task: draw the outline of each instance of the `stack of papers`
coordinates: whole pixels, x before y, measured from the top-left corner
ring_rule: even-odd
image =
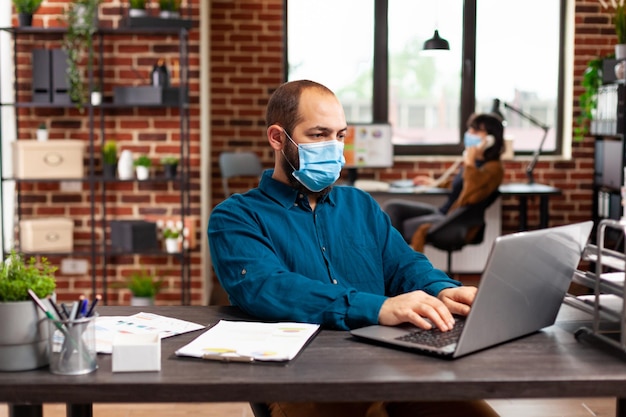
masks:
[[[188,344],[176,351],[177,356],[187,356],[211,360],[251,362],[255,360],[264,361],[287,361],[293,359],[303,347],[317,332],[320,326],[316,324],[311,324],[288,322],[271,323],[251,322],[238,322],[221,320],[213,327]]]
[[[113,337],[118,333],[135,334],[159,334],[161,338],[165,338],[205,328],[205,326],[199,324],[155,314],[142,312],[131,316],[101,316],[96,318],[96,349],[98,353],[112,354]]]

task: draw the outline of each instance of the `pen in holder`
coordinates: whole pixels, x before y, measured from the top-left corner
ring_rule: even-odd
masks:
[[[69,375],[78,375],[90,373],[97,369],[97,358],[95,332],[95,325],[96,315],[88,317],[83,317],[72,320],[64,320],[48,319],[49,327],[49,348],[50,370],[53,374]]]

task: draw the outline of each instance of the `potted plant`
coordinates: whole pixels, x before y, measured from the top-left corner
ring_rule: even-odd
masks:
[[[164,172],[166,178],[175,178],[177,173],[177,169],[179,158],[175,156],[171,155],[162,157],[160,161],[162,166],[163,166]]]
[[[67,24],[67,30],[64,36],[63,43],[63,48],[67,55],[67,78],[69,86],[69,97],[75,103],[78,109],[82,111],[87,101],[87,91],[89,91],[85,85],[83,72],[80,67],[86,56],[87,72],[90,75],[93,71],[94,56],[93,45],[93,36],[98,28],[98,7],[102,0],[74,0],[66,11],[65,17]]]
[[[36,134],[37,141],[47,141],[49,136],[46,124],[42,122],[38,127]]]
[[[164,286],[164,281],[156,278],[145,270],[133,272],[126,282],[126,288],[128,288],[132,294],[131,305],[138,306],[143,306],[154,305],[154,299]]]
[[[136,159],[134,160],[133,164],[136,170],[136,175],[138,180],[145,180],[149,178],[149,172],[152,162],[150,158],[146,155],[141,155]]]
[[[117,145],[115,140],[107,140],[104,144],[102,150],[103,174],[105,178],[115,178],[115,174],[117,169]]]
[[[12,0],[12,2],[18,15],[19,26],[26,27],[32,25],[33,14],[37,11],[41,4],[43,0]]]
[[[50,265],[46,258],[41,258],[39,264],[33,256],[27,260],[13,250],[0,265],[0,321],[3,326],[0,336],[0,371],[14,371],[35,369],[48,364],[47,340],[48,336],[46,318],[29,297],[27,290],[31,289],[37,296],[43,300],[51,296],[56,286],[54,274],[57,268]]]
[[[165,244],[166,252],[171,253],[175,253],[179,252],[179,239],[181,234],[179,230],[174,228],[167,227],[163,231],[163,236]]]
[[[602,84],[602,58],[596,58],[589,62],[581,81],[584,91],[579,97],[579,104],[580,112],[576,119],[576,125],[574,128],[574,141],[582,141],[584,137],[589,131],[590,124],[593,118],[594,112],[597,106],[597,93],[598,89]]]
[[[159,0],[159,5],[160,11],[159,16],[162,18],[179,18],[180,14],[181,0]]]
[[[146,4],[146,0],[130,0],[129,18],[130,17],[143,17],[147,16]]]

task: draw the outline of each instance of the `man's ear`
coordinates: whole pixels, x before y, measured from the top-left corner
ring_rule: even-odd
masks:
[[[285,137],[283,128],[275,124],[267,127],[267,137],[271,147],[276,151],[283,149]]]

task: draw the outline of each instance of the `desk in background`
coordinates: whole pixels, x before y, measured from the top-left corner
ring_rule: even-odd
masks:
[[[617,417],[626,417],[626,371],[624,360],[598,348],[576,341],[572,332],[590,320],[590,316],[569,306],[562,307],[557,324],[532,335],[454,360],[445,360],[357,341],[344,331],[322,330],[295,359],[287,363],[227,363],[175,357],[174,351],[198,336],[198,331],[162,340],[162,370],[158,372],[128,373],[111,373],[111,355],[98,355],[98,371],[84,376],[59,376],[51,374],[47,368],[25,372],[0,372],[0,402],[30,404],[13,409],[13,417],[24,417],[44,403],[68,403],[68,417],[91,417],[93,403],[236,402],[292,401],[400,401],[496,399],[519,398],[617,397]],[[100,315],[127,315],[145,311],[205,324],[214,324],[220,319],[250,319],[234,307],[171,306],[143,308],[123,307],[100,307]]]
[[[509,183],[500,185],[499,190],[502,196],[514,196],[519,198],[519,231],[528,230],[528,197],[539,196],[540,200],[539,214],[540,218],[539,224],[539,228],[546,228],[549,224],[549,197],[562,194],[561,189],[548,185],[533,183],[534,184],[522,183]],[[370,194],[380,202],[390,198],[401,198],[418,199],[422,196],[445,196],[450,193],[448,189],[435,188],[415,193],[416,192],[397,190],[399,191],[371,191]]]

